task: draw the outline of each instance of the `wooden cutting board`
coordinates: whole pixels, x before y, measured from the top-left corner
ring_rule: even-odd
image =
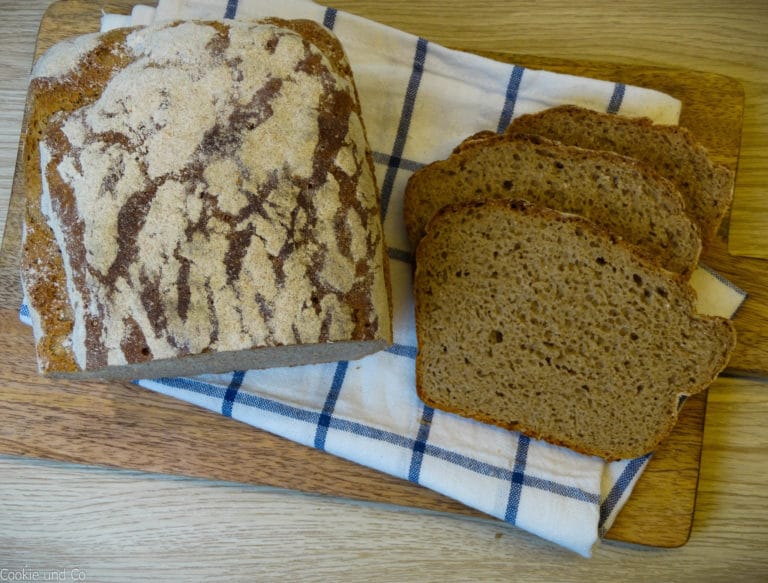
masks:
[[[50,380],[37,376],[31,331],[19,322],[16,308],[20,302],[18,257],[23,201],[20,152],[0,260],[0,322],[0,453],[249,483],[478,517],[485,516],[441,495],[412,484],[283,439],[226,418],[127,383],[68,382]],[[657,452],[607,537],[615,540],[672,548],[686,543],[692,526],[706,407],[706,392],[688,400],[674,433]],[[657,88],[680,98],[684,105],[681,123],[694,131],[719,161],[737,169],[744,95],[737,81],[719,75],[644,66],[569,62],[525,55],[492,54],[486,56],[523,65]],[[751,294],[735,320],[740,339],[728,373],[768,376],[768,261],[728,256],[724,225],[722,240],[703,257],[705,262]],[[134,1],[67,0],[54,3],[41,19],[36,55],[64,37],[98,30],[100,10],[127,13]],[[728,374],[716,382],[728,384]]]

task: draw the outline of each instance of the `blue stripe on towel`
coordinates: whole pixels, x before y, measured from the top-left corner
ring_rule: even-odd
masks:
[[[357,422],[336,418],[330,420],[330,425],[334,430],[341,431],[374,440],[390,444],[407,449],[412,450],[414,446],[414,440],[408,437],[389,431],[380,429]]]
[[[337,365],[333,380],[321,414],[319,419],[314,441],[314,447],[324,451],[328,429],[331,423],[331,419],[346,373],[348,366],[348,361],[340,361]]]
[[[245,371],[235,371],[233,375],[232,379],[226,391],[222,404],[222,414],[228,417],[232,417],[232,408],[237,394],[242,384],[245,375]]]
[[[505,521],[514,524],[516,523],[517,513],[520,503],[522,490],[525,480],[525,468],[530,440],[526,435],[520,435],[518,441],[517,451],[510,483],[510,488],[505,516]]]
[[[408,170],[414,172],[421,168],[426,164],[403,158],[398,158],[398,168]],[[374,162],[380,164],[387,166],[391,165],[392,157],[388,154],[374,151],[372,154]]]
[[[566,497],[595,504],[599,503],[599,495],[571,486],[567,486],[552,481],[522,475],[522,471],[517,467],[512,470],[495,466],[461,454],[434,446],[427,446],[425,453],[437,459],[444,460],[479,474],[510,482],[518,482],[516,495],[519,502],[519,496],[522,486],[530,487],[546,491],[554,492]],[[523,447],[523,455],[527,456],[529,439],[521,436],[526,441]]]
[[[413,448],[413,453],[409,470],[408,480],[414,483],[419,483],[421,468],[426,447],[432,420],[434,413],[434,409],[425,405],[423,410],[419,428]]]
[[[325,12],[323,21],[323,25],[330,30],[334,29],[337,14],[337,10],[329,7]]]
[[[291,405],[264,397],[241,391],[237,395],[235,399],[238,404],[247,407],[256,409],[284,417],[294,420],[317,425],[320,419],[320,414],[316,412]]]
[[[224,18],[229,19],[233,19],[236,17],[238,5],[238,0],[228,0],[227,5],[225,11]]]
[[[477,474],[492,477],[501,480],[507,481],[511,480],[512,473],[509,469],[496,466],[456,452],[438,446],[428,445],[425,450],[425,454],[440,460],[445,461],[457,466],[471,471]]]
[[[607,110],[608,113],[617,114],[622,104],[626,88],[623,83],[615,83],[614,90],[609,103]]]
[[[150,381],[175,390],[182,390],[191,393],[199,394],[219,399],[224,399],[227,390],[221,386],[198,381],[192,378],[176,377],[165,377],[154,379]],[[139,381],[134,381],[134,384],[139,384]]]
[[[411,359],[415,359],[417,352],[417,348],[418,347],[394,343],[393,345],[386,349],[386,351],[397,356],[400,356]]]
[[[497,128],[497,133],[503,133],[510,123],[512,119],[520,85],[525,70],[522,66],[515,65],[512,70],[507,86],[504,106],[502,110]]]
[[[523,486],[535,488],[539,490],[551,492],[559,495],[563,497],[579,500],[595,504],[599,504],[599,495],[595,494],[591,494],[574,486],[568,486],[549,480],[525,475],[523,479]]]
[[[390,259],[401,261],[407,263],[413,263],[413,255],[408,251],[396,248],[390,247],[388,249],[388,255]]]
[[[598,529],[601,533],[605,522],[611,514],[626,490],[645,464],[652,454],[646,454],[645,456],[631,460],[627,465],[602,503],[600,507],[600,513]]]
[[[392,193],[395,178],[400,167],[413,112],[416,98],[421,80],[427,53],[428,43],[424,38],[418,38],[410,79],[408,84],[393,149],[388,161],[388,167],[382,184],[381,195],[382,218],[386,217],[387,210]]]
[[[599,495],[551,481],[524,475],[529,439],[521,436],[513,470],[493,465],[428,443],[428,432],[435,410],[422,412],[422,424],[415,439],[358,422],[337,418],[332,415],[347,369],[347,362],[339,362],[322,413],[299,407],[239,390],[243,378],[236,372],[227,388],[187,378],[163,378],[153,381],[176,391],[175,397],[181,391],[206,395],[228,401],[231,405],[222,404],[222,410],[227,406],[230,411],[233,404],[254,409],[316,426],[315,446],[319,449],[325,449],[325,437],[329,428],[339,431],[390,444],[414,452],[408,476],[420,476],[424,456],[443,461],[484,476],[492,477],[513,484],[509,499],[507,514],[509,519],[514,520],[523,486],[556,493],[562,496],[594,504],[599,504]],[[406,357],[415,356],[416,348],[403,345],[394,345],[390,350]],[[610,509],[606,500],[605,507],[607,513]]]
[[[522,468],[511,470],[480,461],[474,458],[460,454],[454,451],[425,443],[423,455],[447,462],[471,471],[477,474],[511,482],[518,481],[518,495],[523,486],[549,491],[573,499],[595,504],[599,504],[599,495],[572,486],[568,486],[547,480],[522,476]],[[332,418],[330,425],[333,429],[388,443],[408,449],[415,450],[416,440],[391,432],[372,427],[358,422]],[[521,437],[525,442],[522,455],[527,456],[529,438]]]

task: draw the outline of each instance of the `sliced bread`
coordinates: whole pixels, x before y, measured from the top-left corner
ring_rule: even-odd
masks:
[[[430,406],[514,430],[608,460],[637,457],[655,449],[676,423],[680,397],[703,391],[726,365],[735,343],[734,327],[727,319],[697,315],[693,306],[694,292],[683,278],[642,259],[624,242],[585,219],[521,201],[488,200],[445,207],[431,221],[417,249],[415,276],[416,326],[419,348],[416,364],[417,391],[421,399]]]
[[[706,150],[684,127],[654,124],[648,118],[635,118],[598,112],[574,106],[567,105],[548,109],[535,114],[524,115],[514,120],[507,129],[508,133],[531,133],[576,146],[593,149],[608,150],[639,159],[673,182],[683,195],[688,213],[699,226],[705,244],[716,237],[718,229],[732,202],[734,178],[733,172],[724,166],[713,163]]]
[[[664,268],[683,274],[690,273],[696,265],[701,249],[701,243],[697,228],[685,213],[680,195],[671,183],[632,159],[609,152],[598,152],[561,144],[537,136],[521,135],[500,135],[483,133],[471,137],[460,144],[449,158],[427,165],[413,174],[405,188],[404,219],[411,244],[415,247],[424,234],[427,223],[440,208],[448,204],[488,198],[523,198],[537,204],[586,217],[641,248],[646,255],[656,258]]]

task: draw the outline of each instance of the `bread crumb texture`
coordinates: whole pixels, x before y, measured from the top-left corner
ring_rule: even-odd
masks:
[[[415,247],[422,236],[429,220],[443,205],[492,198],[522,198],[536,204],[583,216],[624,238],[668,269],[680,273],[690,273],[696,266],[702,246],[698,229],[685,213],[682,197],[673,184],[637,161],[612,152],[591,150],[566,145],[536,136],[519,134],[496,135],[483,133],[472,136],[459,145],[448,159],[437,161],[420,169],[410,177],[405,191],[404,216],[411,243]]]
[[[705,149],[685,127],[654,124],[649,118],[633,118],[599,112],[571,105],[564,105],[517,117],[507,129],[508,133],[531,133],[572,145],[590,149],[611,151],[637,159],[673,182],[682,194],[687,213],[698,225],[705,244],[713,241],[733,201],[734,173],[725,166],[713,163]]]
[[[583,219],[522,202],[488,201],[446,207],[432,220],[418,249],[415,285],[418,342],[417,383],[420,397],[434,406],[516,430],[607,459],[635,457],[652,450],[675,424],[680,396],[702,391],[725,365],[736,338],[729,321],[696,315],[693,306],[693,292],[683,279],[642,260],[623,242]]]
[[[39,162],[42,182],[27,181],[30,203],[27,218],[29,232],[46,231],[61,255],[58,279],[43,290],[40,274],[51,267],[33,241],[25,248],[24,279],[31,307],[38,313],[49,312],[52,296],[69,310],[70,331],[55,330],[51,318],[36,325],[42,369],[68,368],[45,348],[46,336],[53,334],[59,345],[70,341],[75,367],[82,370],[254,348],[391,338],[391,327],[378,194],[354,84],[340,45],[317,25],[271,22],[185,22],[118,31],[57,46],[38,62],[32,87],[38,108],[33,127],[41,144],[27,143],[29,168]],[[65,303],[55,286],[66,289]]]

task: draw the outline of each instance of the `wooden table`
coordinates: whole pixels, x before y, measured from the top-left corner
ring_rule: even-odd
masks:
[[[303,580],[598,580],[756,580],[768,578],[768,422],[768,386],[761,380],[722,378],[710,389],[696,513],[690,542],[675,550],[646,549],[610,542],[603,544],[588,561],[496,521],[423,512],[242,485],[61,464],[7,456],[0,458],[0,582],[21,572],[55,573],[63,580],[276,580],[288,576]],[[768,5],[764,0],[740,2],[691,2],[655,0],[604,5],[597,1],[487,2],[356,2],[340,0],[333,5],[445,44],[478,50],[686,68],[728,75],[742,81],[746,94],[742,149],[730,238],[731,253],[768,257]],[[49,0],[33,0],[23,3],[0,0],[0,103],[0,226],[3,222],[12,179],[27,80],[38,23]]]

